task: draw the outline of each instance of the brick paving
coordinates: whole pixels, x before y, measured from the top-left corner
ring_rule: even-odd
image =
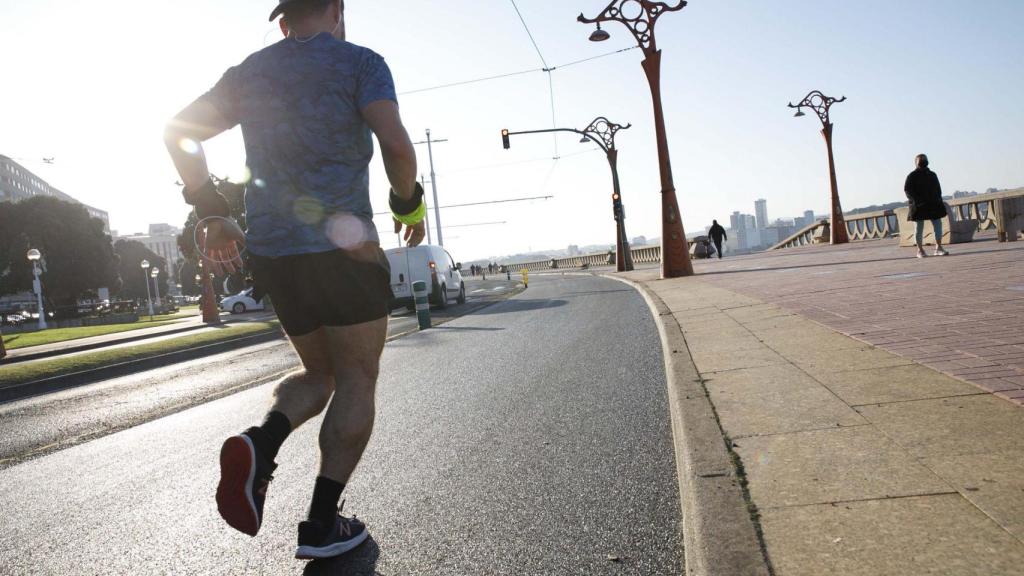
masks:
[[[704,281],[781,306],[845,334],[970,383],[987,392],[1024,407],[1024,242],[998,243],[992,234],[981,234],[972,243],[949,246],[950,256],[917,259],[913,248],[899,248],[895,239],[859,242],[838,246],[810,246],[715,260],[696,261],[695,269]]]

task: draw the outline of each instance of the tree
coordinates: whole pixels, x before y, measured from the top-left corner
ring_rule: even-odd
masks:
[[[45,271],[40,278],[46,298],[57,312],[76,313],[78,298],[95,297],[98,288],[107,287],[114,291],[120,288],[115,255],[102,221],[91,217],[82,205],[44,196],[37,196],[17,203],[5,202],[0,204],[0,296],[32,290],[32,266],[25,256],[30,247],[40,250]]]
[[[168,284],[169,276],[165,259],[150,250],[142,243],[132,240],[120,239],[114,246],[114,250],[119,257],[118,270],[124,285],[118,295],[121,299],[145,300],[147,296],[146,280],[150,281],[149,292],[155,299],[156,296],[152,279],[148,277],[149,271],[144,272],[140,265],[143,260],[148,260],[151,266],[159,268],[160,272],[158,279],[160,296],[168,294]]]

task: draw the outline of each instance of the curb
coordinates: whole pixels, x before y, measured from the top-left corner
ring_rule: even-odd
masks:
[[[281,330],[276,328],[268,331],[177,351],[78,372],[50,377],[38,380],[16,384],[0,388],[0,403],[7,402],[93,383],[103,380],[127,375],[144,370],[162,367],[170,364],[192,360],[246,346],[283,339]]]
[[[683,539],[686,574],[701,576],[769,576],[772,572],[758,537],[736,468],[712,404],[691,356],[680,326],[666,304],[644,284],[606,274],[599,275],[630,285],[644,297],[656,321],[663,347],[683,521]]]

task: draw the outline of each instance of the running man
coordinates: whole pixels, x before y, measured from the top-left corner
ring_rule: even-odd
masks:
[[[264,504],[279,448],[293,430],[327,409],[318,435],[321,458],[307,519],[298,526],[297,559],[329,558],[351,550],[368,537],[363,522],[340,515],[340,497],[370,438],[375,418],[375,388],[387,325],[390,273],[372,218],[367,168],[373,153],[371,132],[377,136],[391,188],[390,205],[398,234],[405,225],[404,239],[413,247],[423,240],[423,190],[416,182],[416,153],[400,118],[392,76],[382,57],[368,49],[345,42],[344,0],[281,0],[269,19],[284,15],[288,37],[255,53],[227,71],[216,85],[177,115],[168,125],[164,140],[185,187],[182,194],[206,225],[202,248],[206,264],[216,272],[235,271],[241,266],[240,251],[246,249],[256,284],[268,292],[283,327],[303,365],[278,383],[264,422],[224,441],[220,456],[221,476],[216,496],[219,512],[231,527],[254,536],[262,525]],[[250,174],[245,199],[248,228],[244,233],[228,216],[227,205],[210,176],[201,143],[237,125],[241,124]]]
[[[727,234],[725,229],[715,220],[713,220],[713,224],[709,230],[709,234],[715,246],[719,259],[723,258],[723,251],[722,247],[723,239],[727,241]]]

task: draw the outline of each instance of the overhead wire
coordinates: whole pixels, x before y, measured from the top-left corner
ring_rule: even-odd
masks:
[[[557,122],[552,74],[552,69],[547,63],[530,29],[517,5],[515,0],[510,1],[532,44],[543,66],[543,71],[548,75],[550,104],[551,108],[552,124],[552,128],[557,128]],[[554,155],[553,159],[557,162],[559,155],[557,137],[553,134]]]
[[[477,83],[496,80],[511,77],[533,73],[546,72],[544,68],[533,68],[531,69],[518,71],[448,83],[415,89],[397,93],[400,96],[408,95],[456,87]],[[594,56],[558,65],[548,69],[552,71],[588,62],[594,60],[610,56],[638,48],[636,45],[608,52]]]

